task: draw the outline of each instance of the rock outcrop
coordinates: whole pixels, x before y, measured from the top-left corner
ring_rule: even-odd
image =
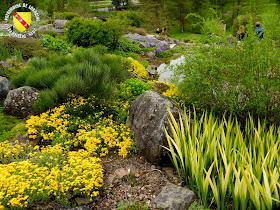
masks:
[[[152,91],[147,91],[140,95],[137,99],[133,101],[129,110],[129,117],[127,123],[131,130],[134,135],[135,142],[140,154],[141,155],[149,159],[152,163],[157,164],[161,164],[164,160],[168,160],[167,150],[162,147],[168,145],[164,130],[165,126],[168,130],[168,113],[166,107],[169,107],[175,118],[179,117],[178,113],[179,109],[175,103],[170,99]]]
[[[26,86],[25,86],[10,91],[7,96],[6,100],[4,102],[4,112],[7,114],[15,116],[19,118],[24,118],[31,114],[36,114],[36,113],[32,106],[35,99],[36,100],[37,99],[39,91],[34,88]]]

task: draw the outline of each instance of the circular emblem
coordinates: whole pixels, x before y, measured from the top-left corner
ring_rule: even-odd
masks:
[[[37,11],[32,5],[28,5],[27,3],[19,3],[15,5],[11,7],[10,7],[6,14],[4,19],[6,23],[5,22],[5,27],[11,36],[18,38],[25,38],[28,36],[33,36],[37,30],[35,28],[30,31],[27,31],[29,28],[31,24],[31,20],[32,14],[33,13],[36,19],[36,23],[40,21],[40,19],[39,15]],[[15,11],[19,8],[25,8],[30,10],[30,12],[19,12]],[[11,27],[8,23],[9,19],[12,14],[13,18],[13,26]],[[15,28],[20,32],[18,33],[13,31],[14,27]]]

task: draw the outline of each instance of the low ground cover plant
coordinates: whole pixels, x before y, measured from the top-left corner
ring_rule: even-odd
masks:
[[[272,209],[280,206],[279,192],[280,186],[279,163],[279,127],[270,126],[268,129],[266,124],[258,121],[257,125],[250,116],[247,120],[243,131],[239,122],[233,118],[219,120],[206,112],[199,118],[194,111],[193,117],[185,111],[177,123],[169,109],[170,116],[169,125],[171,133],[165,131],[169,146],[170,157],[179,175],[185,180],[189,187],[197,192],[205,207],[211,206],[217,209]],[[214,205],[212,198],[215,200]],[[189,120],[193,118],[192,122]]]
[[[55,145],[60,144],[69,149],[78,148],[84,148],[93,155],[104,156],[112,149],[118,149],[119,155],[125,157],[128,155],[130,146],[132,145],[130,135],[130,129],[124,125],[125,120],[120,118],[128,108],[128,104],[120,101],[99,99],[93,96],[86,99],[82,97],[71,96],[67,103],[36,116],[32,116],[26,121],[26,125],[29,136],[31,138],[40,140],[39,144],[50,144]]]
[[[44,35],[44,39],[41,39],[40,42],[42,43],[43,47],[46,47],[49,51],[53,51],[60,54],[67,54],[73,52],[73,51],[78,48],[69,44],[64,40],[60,38],[56,38],[50,35],[46,34]]]
[[[92,199],[98,195],[98,190],[103,184],[103,170],[100,164],[100,159],[91,156],[90,153],[84,150],[74,151],[70,151],[58,145],[54,146],[49,146],[41,148],[24,145],[11,146],[9,142],[2,142],[0,145],[0,208],[3,209],[5,207],[13,209],[21,209],[31,207],[36,201],[53,200],[63,204],[70,204],[71,197],[76,196],[83,196]]]

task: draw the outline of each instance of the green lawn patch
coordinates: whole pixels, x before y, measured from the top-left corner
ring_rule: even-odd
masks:
[[[18,119],[17,118],[13,116],[5,115],[3,112],[3,108],[0,108],[0,142],[2,142],[6,140],[11,140],[17,136],[17,134],[25,134],[27,131],[24,124],[24,120]]]
[[[189,38],[190,42],[197,42],[203,38],[203,35],[201,34],[196,34],[189,32],[170,32],[171,37],[175,39],[184,40],[188,40]]]

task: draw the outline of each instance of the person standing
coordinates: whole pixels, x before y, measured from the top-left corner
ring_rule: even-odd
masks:
[[[261,23],[257,22],[255,24],[256,28],[255,31],[256,37],[257,35],[260,41],[263,37],[264,31],[264,30],[261,26],[260,28],[260,24]]]
[[[237,37],[239,42],[240,41],[245,37],[245,29],[244,25],[242,25],[238,28],[240,29],[237,31],[237,35],[239,35]]]
[[[160,28],[157,28],[156,34],[157,32],[158,36],[161,32]]]

